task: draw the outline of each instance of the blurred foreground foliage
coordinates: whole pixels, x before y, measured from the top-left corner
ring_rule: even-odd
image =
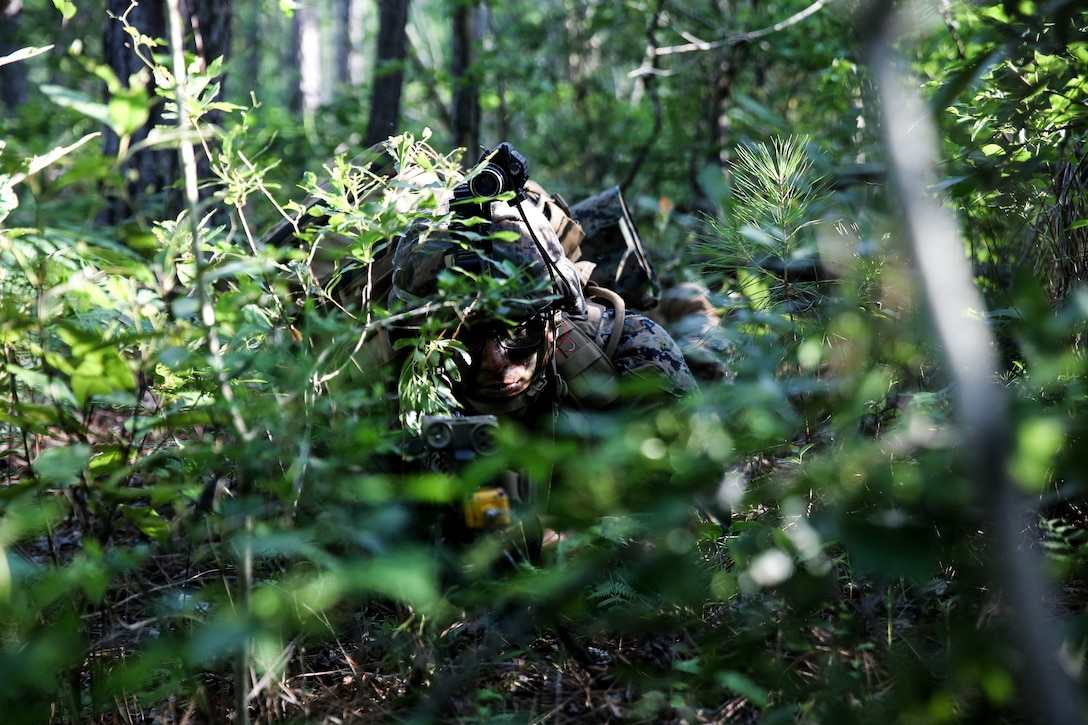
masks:
[[[326,695],[362,708],[364,681],[381,693],[359,717],[528,720],[561,708],[562,667],[608,672],[608,698],[563,709],[565,715],[652,721],[956,722],[1017,720],[1032,703],[1016,680],[1019,664],[995,580],[983,497],[968,470],[935,342],[918,308],[920,291],[880,192],[828,183],[813,162],[817,141],[798,136],[740,148],[720,187],[722,215],[705,220],[674,274],[707,284],[723,322],[712,331],[729,379],[705,384],[700,395],[633,420],[614,416],[592,421],[593,438],[532,439],[504,430],[499,452],[457,480],[435,475],[401,476],[381,465],[397,444],[398,410],[383,384],[360,372],[359,354],[384,312],[330,311],[307,249],[261,249],[236,226],[217,227],[200,213],[124,231],[93,227],[64,201],[86,199],[86,178],[105,179],[111,160],[96,158],[85,142],[67,140],[48,156],[5,160],[0,186],[0,374],[6,483],[0,491],[0,710],[8,723],[89,722],[112,716],[301,721],[330,710]],[[920,62],[975,145],[950,191],[967,213],[984,286],[999,304],[989,315],[1004,347],[1015,437],[1010,473],[1039,506],[1030,535],[1059,593],[1048,612],[1061,624],[1063,661],[1079,676],[1088,646],[1085,589],[1085,460],[1078,447],[1088,422],[1082,336],[1088,294],[1038,246],[1023,260],[1003,209],[1016,208],[1027,229],[1086,229],[1068,194],[1034,192],[1028,160],[1083,169],[1084,106],[1001,94],[1026,74],[1069,88],[1083,81],[1083,43],[1044,23],[1029,56],[1016,43],[975,98],[962,91],[982,70],[979,54],[1036,18],[1023,9],[964,14],[979,32],[940,73],[933,55]],[[563,534],[539,566],[492,575],[501,547],[489,540],[449,551],[412,526],[417,506],[456,503],[490,465],[555,473],[548,523]],[[330,187],[305,180],[329,217],[306,241],[320,247],[326,233],[355,239],[343,252],[365,263],[390,231],[428,212],[368,196],[374,181],[339,161],[329,164]],[[244,221],[246,198],[269,192],[247,149],[245,110],[213,160],[223,201]],[[393,156],[442,168],[457,164],[407,134],[389,142]],[[1060,141],[1033,150],[1005,130],[1025,114]],[[424,397],[424,378],[407,380]]]

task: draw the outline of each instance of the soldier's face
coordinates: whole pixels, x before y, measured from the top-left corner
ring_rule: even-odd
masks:
[[[462,385],[472,388],[473,394],[481,398],[499,400],[512,398],[526,391],[536,376],[546,334],[546,326],[542,320],[534,318],[517,326],[495,325],[472,331],[460,338],[468,351],[469,360],[460,362]]]

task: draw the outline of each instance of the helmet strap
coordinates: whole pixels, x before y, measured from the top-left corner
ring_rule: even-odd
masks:
[[[482,414],[503,415],[521,412],[528,408],[535,402],[548,386],[550,381],[548,375],[542,375],[534,381],[526,391],[508,400],[500,401],[483,400],[469,395],[464,396],[475,410]]]

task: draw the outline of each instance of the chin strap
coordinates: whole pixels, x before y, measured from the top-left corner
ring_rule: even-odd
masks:
[[[548,386],[549,381],[547,375],[541,375],[526,391],[508,400],[500,401],[480,399],[470,395],[464,396],[468,403],[479,413],[497,415],[508,415],[514,413],[519,413],[534,403]]]

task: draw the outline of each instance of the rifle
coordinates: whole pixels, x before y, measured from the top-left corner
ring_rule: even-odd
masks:
[[[445,416],[424,415],[419,437],[409,442],[409,450],[417,453],[425,470],[455,476],[470,462],[480,457],[494,454],[497,443],[498,419],[493,415],[459,416]],[[512,521],[510,509],[511,492],[501,483],[483,485],[473,492],[464,503],[464,525],[471,530],[485,530],[500,529],[510,525]]]

